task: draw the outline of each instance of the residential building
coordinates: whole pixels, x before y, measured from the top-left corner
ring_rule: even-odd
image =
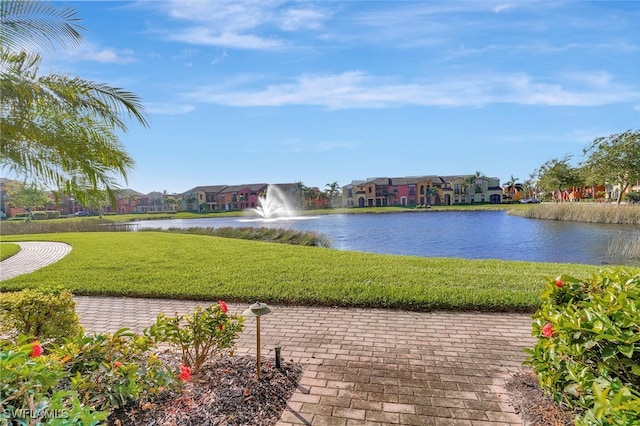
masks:
[[[182,209],[186,211],[214,211],[223,209],[223,203],[221,203],[219,197],[221,193],[229,185],[211,185],[209,186],[199,186],[191,189],[185,192],[180,195],[182,202]]]
[[[221,210],[243,210],[249,208],[255,208],[258,204],[258,197],[266,193],[268,186],[266,183],[255,183],[253,184],[249,184],[226,186],[220,193],[218,199],[220,204]]]
[[[405,206],[426,205],[445,205],[479,203],[502,203],[502,189],[498,178],[480,176],[472,180],[473,175],[445,176],[425,175],[427,176],[417,176],[388,178],[384,177],[370,178],[364,181],[354,181],[342,188],[343,196],[343,203],[348,206],[363,207]]]

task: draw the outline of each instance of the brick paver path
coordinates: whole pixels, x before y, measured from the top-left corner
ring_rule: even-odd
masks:
[[[303,377],[278,425],[302,424],[311,425],[462,425],[466,426],[497,425],[522,425],[521,419],[514,412],[503,386],[505,378],[520,366],[525,357],[523,349],[533,345],[530,315],[517,314],[437,312],[423,313],[384,310],[273,306],[273,313],[261,319],[262,356],[273,359],[275,343],[281,343],[283,360],[299,362],[305,366]],[[202,302],[148,299],[76,297],[77,309],[82,323],[88,331],[114,331],[124,326],[139,331],[152,324],[160,311],[170,315],[188,312],[198,305],[207,305]],[[236,352],[256,355],[255,319],[248,318]],[[249,306],[229,304],[230,312],[241,312]]]
[[[47,242],[17,242],[21,247],[21,251],[0,263],[0,281],[35,271],[43,267],[58,261],[67,255],[71,250],[71,246],[65,243]]]

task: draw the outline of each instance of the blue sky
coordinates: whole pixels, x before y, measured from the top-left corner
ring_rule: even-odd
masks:
[[[577,164],[582,150],[595,137],[640,128],[640,2],[590,1],[567,2],[509,1],[325,1],[309,2],[214,0],[72,2],[83,19],[85,41],[79,48],[48,55],[41,70],[68,73],[131,90],[142,98],[151,121],[150,129],[135,124],[120,138],[137,163],[126,186],[145,193],[155,190],[181,193],[197,185],[297,182],[321,188],[335,180],[341,185],[367,177],[470,174],[477,170],[506,182],[512,174],[522,180],[547,160],[573,154]]]

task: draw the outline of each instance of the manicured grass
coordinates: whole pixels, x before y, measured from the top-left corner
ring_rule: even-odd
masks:
[[[600,268],[595,266],[488,260],[471,260],[444,258],[426,258],[351,252],[315,247],[306,247],[196,235],[175,234],[160,232],[74,233],[3,237],[5,241],[33,240],[64,241],[74,247],[69,255],[60,261],[34,273],[0,282],[0,290],[12,290],[52,283],[62,284],[77,294],[197,299],[202,300],[225,300],[250,303],[258,300],[269,303],[401,308],[415,310],[447,309],[497,311],[533,311],[539,304],[545,277],[564,273],[581,277],[589,276]]]
[[[20,251],[20,246],[16,244],[8,243],[0,243],[0,261],[4,260],[14,255]]]

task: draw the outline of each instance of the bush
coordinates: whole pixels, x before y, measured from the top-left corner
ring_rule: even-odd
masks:
[[[47,217],[49,219],[59,219],[61,216],[59,211],[49,210],[46,211]]]
[[[236,315],[227,315],[227,305],[222,300],[216,305],[212,305],[206,308],[197,307],[192,314],[181,315],[174,317],[167,317],[162,313],[158,315],[156,323],[143,332],[156,342],[166,342],[181,350],[182,364],[191,369],[193,374],[197,374],[205,362],[214,355],[223,355],[227,352],[232,352],[238,338],[243,329],[244,318]]]
[[[31,218],[34,220],[45,220],[49,219],[49,217],[46,211],[35,211],[31,213]]]
[[[70,380],[71,389],[77,391],[81,398],[81,402],[102,410],[119,408],[133,401],[144,402],[163,391],[175,387],[177,372],[173,372],[169,367],[164,366],[156,355],[150,352],[155,346],[149,338],[122,329],[113,334],[101,334],[93,336],[82,336],[66,339],[62,344],[54,345],[50,350],[51,356],[64,361],[64,368]]]
[[[625,195],[625,201],[628,202],[635,203],[639,203],[640,201],[640,192],[630,192],[626,194]]]
[[[53,357],[42,355],[42,349],[37,342],[29,342],[29,338],[22,336],[14,346],[9,340],[0,340],[0,395],[3,399],[0,408],[0,424],[21,425],[41,424],[54,425],[96,425],[107,419],[108,411],[96,411],[80,402],[78,394],[75,390],[62,389],[59,385],[66,375],[61,362]]]
[[[549,279],[542,297],[542,305],[534,315],[533,335],[539,337],[526,362],[536,370],[541,387],[552,395],[557,402],[577,411],[576,425],[623,425],[640,424],[640,273],[621,269],[604,271],[587,281],[564,275],[554,279]]]
[[[71,293],[58,286],[48,288],[34,289],[26,289],[18,292],[0,293],[0,321],[2,330],[30,336],[39,339],[59,339],[78,334],[83,331],[75,311],[75,302]]]

